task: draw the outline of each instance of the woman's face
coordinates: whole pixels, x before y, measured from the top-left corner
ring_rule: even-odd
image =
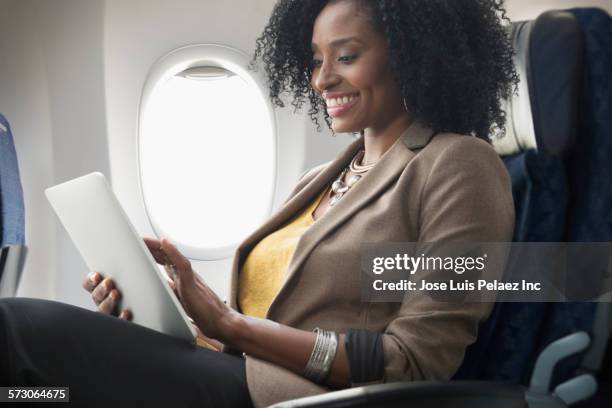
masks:
[[[367,10],[359,7],[354,0],[337,0],[327,4],[315,20],[312,39],[313,59],[313,69],[310,86],[325,99],[328,113],[332,119],[332,127],[335,133],[356,132],[369,128],[375,131],[383,129],[399,115],[406,115],[402,100],[390,70],[389,55],[389,48],[385,37],[375,29]]]

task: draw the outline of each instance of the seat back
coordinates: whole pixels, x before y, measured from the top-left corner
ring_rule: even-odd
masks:
[[[11,296],[15,295],[22,271],[26,253],[25,242],[25,216],[23,195],[16,153],[9,123],[4,116],[0,113],[0,224],[1,230],[0,279],[0,297]]]
[[[612,131],[609,123],[612,118],[612,19],[605,11],[594,8],[580,8],[569,10],[577,22],[584,39],[583,56],[584,65],[580,98],[578,137],[580,142],[568,158],[570,197],[570,212],[568,217],[567,236],[568,241],[591,242],[612,242],[612,151]],[[612,326],[612,303],[603,302],[598,304],[581,305],[584,310],[594,310],[595,321],[592,330],[593,344],[581,365],[588,370],[599,371],[609,342]],[[559,304],[551,316],[552,322],[580,318],[573,310],[568,311]],[[596,278],[611,280],[602,275]],[[604,287],[611,287],[608,282]],[[553,336],[559,335],[553,331]]]
[[[594,139],[608,144],[604,151],[612,147],[612,140],[593,135],[589,119],[582,113],[585,89],[592,87],[593,83],[583,81],[592,63],[583,55],[587,46],[583,32],[592,28],[581,24],[575,10],[546,12],[533,21],[514,23],[512,27],[512,38],[516,53],[515,63],[521,79],[518,96],[507,102],[508,131],[505,137],[493,140],[497,151],[504,156],[504,161],[512,179],[516,213],[515,242],[598,241],[598,236],[612,238],[612,222],[599,227],[599,232],[593,234],[589,224],[596,223],[598,205],[593,205],[599,183],[581,184],[580,180],[590,179],[611,180],[600,176],[612,171],[612,153],[595,160],[596,149],[590,147]],[[559,338],[577,331],[593,332],[596,303],[497,303],[490,317],[481,327],[478,340],[467,349],[463,365],[455,375],[456,379],[500,380],[527,385],[537,356],[544,347]],[[553,384],[567,379],[580,364],[580,359],[575,357],[559,366]],[[577,156],[592,171],[589,175],[584,168],[578,172]],[[605,200],[608,209],[612,207],[612,193]],[[580,11],[588,14],[602,11]],[[593,161],[600,163],[595,170]]]

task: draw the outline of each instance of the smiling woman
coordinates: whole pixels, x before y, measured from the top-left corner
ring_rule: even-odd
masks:
[[[263,35],[259,38],[253,64],[258,59],[262,60],[269,78],[271,99],[277,106],[285,106],[281,96],[285,91],[292,96],[294,107],[300,107],[307,97],[311,105],[310,116],[316,124],[322,111],[329,126],[335,129],[321,97],[321,89],[311,84],[326,66],[330,73],[345,77],[345,87],[363,85],[363,80],[387,82],[389,104],[394,103],[394,113],[402,106],[425,125],[436,131],[449,131],[487,138],[492,128],[505,126],[499,99],[509,96],[518,80],[512,61],[512,48],[507,39],[503,25],[505,13],[502,0],[404,0],[400,1],[334,0],[313,0],[308,2],[286,1],[278,4]],[[339,12],[334,15],[318,15],[328,4],[336,7]],[[359,89],[343,89],[333,90],[339,92],[355,92]],[[364,130],[356,122],[356,129],[345,131]],[[316,29],[327,25],[325,32]],[[371,81],[368,86],[374,87],[376,83]]]
[[[337,133],[360,131],[367,128],[372,136],[383,131],[392,122],[398,130],[406,128],[411,119],[402,106],[402,98],[391,72],[389,49],[384,35],[374,29],[370,17],[371,13],[366,10],[356,9],[350,2],[341,2],[336,5],[337,13],[323,13],[317,18],[313,29],[312,46],[313,54],[311,80],[312,89],[325,99],[326,113],[333,119],[332,128]]]
[[[176,293],[201,332],[201,339],[222,347],[222,353],[187,345],[124,321],[55,303],[16,299],[0,301],[0,319],[4,323],[0,338],[0,350],[11,350],[11,366],[0,365],[0,383],[39,385],[51,377],[57,384],[70,384],[71,397],[80,402],[112,406],[120,394],[122,404],[163,403],[185,406],[259,406],[363,383],[449,379],[461,364],[466,347],[475,340],[480,322],[487,318],[492,305],[439,302],[420,295],[406,297],[402,303],[369,303],[362,300],[361,275],[362,242],[510,241],[513,232],[514,212],[509,175],[487,140],[490,129],[504,127],[499,98],[509,95],[517,77],[512,67],[511,49],[501,24],[503,9],[498,0],[280,0],[256,45],[252,68],[263,62],[272,102],[283,107],[282,94],[288,94],[297,109],[309,98],[311,119],[319,126],[320,111],[334,132],[359,132],[363,134],[334,160],[306,172],[280,210],[239,245],[234,259],[229,303],[224,303],[192,269],[189,259],[167,240],[147,242],[158,262],[173,264]],[[94,274],[84,286],[105,312],[117,313],[119,294],[110,281]],[[128,377],[139,379],[139,388],[125,386]],[[76,334],[69,325],[87,328]],[[87,376],[73,374],[88,370]],[[161,382],[167,387],[150,387]],[[435,256],[425,249],[423,256]],[[110,366],[120,369],[116,376]]]

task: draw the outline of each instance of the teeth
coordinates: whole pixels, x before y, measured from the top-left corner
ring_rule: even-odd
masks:
[[[341,98],[326,99],[326,105],[329,107],[335,107],[347,104],[351,102],[357,98],[358,97],[354,95],[352,96],[345,96]]]

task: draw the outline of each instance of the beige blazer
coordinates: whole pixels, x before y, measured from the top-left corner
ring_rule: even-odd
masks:
[[[302,236],[289,265],[282,287],[270,306],[267,318],[286,325],[309,331],[319,327],[342,333],[354,329],[383,332],[384,381],[448,380],[462,363],[466,347],[476,339],[478,326],[490,313],[491,305],[482,303],[438,303],[424,297],[398,303],[372,303],[360,302],[361,242],[408,241],[414,242],[465,241],[511,241],[514,225],[514,210],[510,179],[502,162],[489,144],[474,137],[448,133],[438,134],[414,122],[381,158],[376,166]],[[269,220],[242,242],[235,254],[231,280],[230,305],[236,309],[238,274],[248,253],[258,241],[281,226],[315,199],[320,192],[333,181],[363,145],[363,139],[358,139],[334,160],[310,170],[301,179],[287,201]],[[247,383],[254,405],[260,407],[286,400],[330,391],[288,370],[253,357],[246,356]]]

